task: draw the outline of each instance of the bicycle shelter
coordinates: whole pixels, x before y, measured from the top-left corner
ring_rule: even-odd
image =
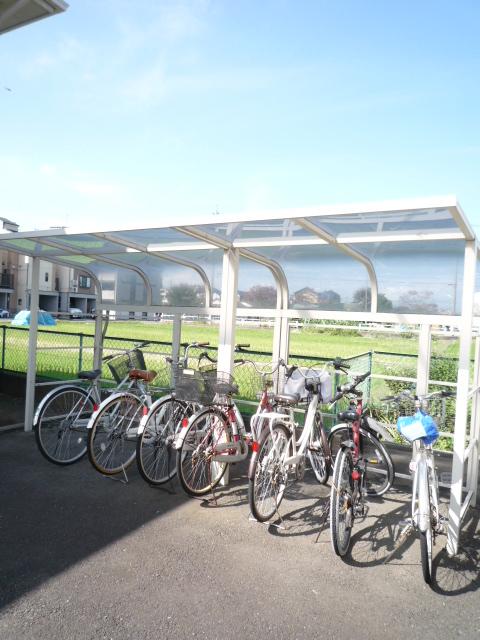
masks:
[[[447,550],[451,555],[457,552],[461,524],[469,506],[476,506],[477,494],[480,424],[480,338],[476,339],[474,373],[471,381],[470,361],[473,319],[480,314],[473,303],[480,288],[479,268],[480,248],[476,237],[455,196],[269,211],[185,220],[181,224],[129,229],[99,228],[90,232],[63,228],[0,234],[0,247],[32,257],[32,279],[25,429],[31,429],[34,407],[40,267],[41,259],[87,271],[97,286],[98,300],[95,327],[94,367],[100,366],[102,350],[102,310],[117,313],[140,312],[160,312],[174,315],[172,353],[179,353],[182,314],[219,317],[218,369],[232,373],[237,318],[250,316],[274,318],[273,360],[283,357],[288,362],[290,320],[295,319],[337,320],[420,325],[417,379],[417,393],[428,392],[432,326],[445,325],[459,327],[460,341]],[[469,441],[467,446],[468,401],[472,401]],[[467,483],[463,487],[465,464]]]

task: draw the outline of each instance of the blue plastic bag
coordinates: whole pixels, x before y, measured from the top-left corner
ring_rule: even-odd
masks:
[[[401,434],[410,442],[421,438],[426,444],[431,444],[437,440],[439,436],[439,431],[434,421],[430,416],[419,410],[414,417],[400,417],[397,421],[397,428],[400,434]]]

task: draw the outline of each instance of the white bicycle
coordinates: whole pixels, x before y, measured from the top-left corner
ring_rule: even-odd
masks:
[[[257,521],[266,522],[274,516],[283,498],[289,476],[299,480],[303,479],[305,473],[307,453],[318,483],[326,484],[331,467],[331,457],[318,404],[330,402],[332,397],[332,378],[326,367],[331,366],[344,372],[348,365],[343,364],[341,360],[326,363],[322,370],[309,369],[300,369],[295,366],[290,369],[284,393],[275,395],[273,399],[280,408],[275,412],[264,414],[264,421],[269,421],[258,442],[253,442],[253,453],[248,471],[249,485],[249,504],[253,516]],[[300,426],[294,419],[294,409],[300,401],[308,401],[308,407],[301,436],[297,439],[297,430]]]
[[[393,551],[386,560],[390,558],[410,533],[417,532],[420,540],[422,569],[425,582],[430,584],[432,577],[432,550],[437,535],[445,532],[445,519],[440,515],[439,504],[438,479],[435,467],[434,452],[432,446],[439,436],[439,431],[433,420],[427,413],[429,402],[432,398],[437,397],[444,399],[454,396],[454,392],[447,390],[442,390],[428,394],[411,396],[408,391],[396,396],[382,397],[382,401],[404,404],[413,401],[415,408],[415,416],[398,418],[397,425],[398,430],[412,445],[413,454],[410,464],[410,469],[413,474],[411,509],[411,516],[407,521],[400,523],[403,527],[398,543]]]

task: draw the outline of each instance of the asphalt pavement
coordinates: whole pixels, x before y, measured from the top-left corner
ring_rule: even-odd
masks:
[[[393,639],[480,637],[480,541],[479,509],[469,509],[462,531],[460,552],[452,559],[445,552],[446,537],[441,535],[434,550],[434,583],[431,588],[422,581],[419,542],[411,536],[386,565],[383,560],[394,547],[400,521],[408,516],[410,484],[400,478],[385,497],[369,501],[367,517],[355,523],[351,552],[342,560],[332,552],[328,523],[318,539],[330,493],[330,482],[324,487],[317,484],[310,469],[302,482],[294,483],[287,489],[275,527],[256,523],[249,518],[247,464],[233,466],[229,485],[216,491],[217,503],[187,498],[175,478],[171,486],[152,489],[143,482],[134,465],[128,472],[128,484],[104,477],[92,468],[87,458],[72,466],[62,467],[48,463],[38,452],[33,433],[15,430],[0,433],[0,472],[2,492],[0,506],[0,637],[5,640],[41,639],[171,639],[194,638],[227,639]],[[443,510],[446,515],[449,491],[442,491]]]

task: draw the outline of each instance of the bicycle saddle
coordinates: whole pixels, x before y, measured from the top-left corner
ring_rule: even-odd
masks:
[[[288,394],[285,393],[281,394],[275,394],[273,397],[274,401],[283,404],[297,405],[300,399],[300,395],[298,394]]]
[[[94,369],[96,370],[86,371],[80,371],[77,375],[78,378],[81,379],[89,380],[93,380],[97,378],[101,375],[101,369]]]
[[[157,375],[157,372],[152,370],[144,370],[132,369],[129,374],[129,380],[135,379],[139,379],[143,380],[147,382],[152,382]]]
[[[356,411],[352,410],[348,410],[340,412],[337,415],[340,422],[348,422],[352,423],[356,421],[361,417]]]

